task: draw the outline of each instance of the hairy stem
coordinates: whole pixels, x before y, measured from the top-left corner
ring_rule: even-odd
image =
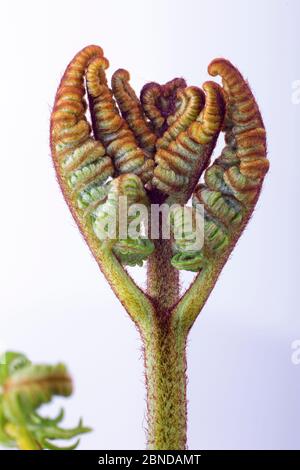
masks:
[[[96,256],[100,268],[105,275],[112,288],[132,319],[139,328],[147,328],[151,319],[154,314],[153,306],[151,302],[144,293],[135,283],[114,255],[109,249],[103,248]]]
[[[169,322],[164,325],[158,325],[151,333],[144,338],[145,360],[146,371],[147,393],[148,429],[148,448],[159,450],[182,450],[186,448],[186,361],[185,348],[186,344],[185,337],[181,337],[169,327]]]
[[[148,431],[148,448],[160,450],[167,449],[185,449],[186,443],[186,378],[185,335],[180,335],[176,328],[172,327],[170,314],[172,306],[178,302],[179,296],[179,273],[171,266],[170,261],[172,253],[170,240],[160,240],[155,241],[156,249],[148,261],[147,278],[147,292],[155,307],[156,311],[155,322],[150,331],[145,331],[143,337],[144,345],[147,391]]]
[[[177,325],[176,328],[180,330],[183,334],[188,335],[189,332],[199,314],[202,310],[217,280],[225,261],[224,258],[220,258],[218,263],[210,263],[199,272],[193,282],[174,308],[171,315],[173,325]]]
[[[168,312],[172,306],[178,302],[179,296],[179,271],[172,267],[170,260],[172,256],[172,251],[171,240],[165,239],[161,239],[157,240],[154,240],[155,246],[155,250],[148,260],[147,267],[147,293],[151,298],[158,312],[162,315],[168,315]]]

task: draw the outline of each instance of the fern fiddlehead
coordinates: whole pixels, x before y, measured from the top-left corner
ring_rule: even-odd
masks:
[[[157,148],[168,148],[168,144],[177,137],[180,132],[186,130],[191,123],[197,118],[204,104],[205,99],[201,88],[189,86],[191,87],[179,88],[176,93],[177,99],[176,111],[168,116],[167,121],[168,127],[159,140],[158,138]]]
[[[136,95],[129,82],[130,76],[128,72],[123,69],[119,69],[112,75],[112,90],[122,115],[128,124],[134,135],[140,147],[145,150],[151,155],[154,154],[157,137],[151,128],[150,124],[147,120],[142,107]]]
[[[153,162],[138,145],[133,133],[125,120],[120,115],[115,104],[111,90],[108,87],[105,75],[105,70],[108,66],[108,61],[103,58],[96,58],[88,65],[87,74],[87,87],[90,98],[95,134],[104,144],[107,152],[113,159],[117,170],[121,173],[134,173],[139,175],[144,182],[152,178]]]
[[[119,218],[122,216],[122,207],[120,207],[121,197],[125,198],[128,205],[128,212],[134,204],[143,204],[149,207],[149,201],[141,181],[135,174],[125,174],[116,178],[110,183],[106,201],[98,207],[94,214],[95,219],[93,223],[94,231],[99,240],[105,240],[113,247],[113,251],[122,264],[134,266],[138,265],[142,266],[144,260],[148,258],[154,249],[154,245],[148,238],[139,236],[133,237],[128,234],[128,224],[135,218],[129,216],[127,220],[126,232],[124,237],[120,238],[119,233],[115,232],[109,234],[109,226],[111,221],[113,221],[113,230],[120,228]]]
[[[56,167],[68,201],[82,212],[88,211],[95,207],[103,199],[105,192],[105,182],[113,175],[114,169],[111,159],[107,156],[103,145],[91,137],[91,128],[85,117],[86,103],[84,99],[85,92],[84,85],[84,74],[88,63],[94,57],[103,57],[102,49],[96,46],[86,48],[78,54],[69,65],[63,77],[57,93],[51,121],[51,131],[52,147],[56,157],[54,161]]]
[[[83,426],[81,420],[77,426],[71,429],[63,429],[59,425],[64,415],[63,410],[54,418],[43,417],[36,411],[40,406],[51,401],[53,396],[70,396],[72,392],[72,381],[64,364],[58,364],[54,366],[33,364],[22,354],[14,352],[8,352],[1,358],[0,373],[0,443],[9,447],[17,447],[24,450],[57,449],[63,449],[51,442],[56,439],[70,439],[91,430]],[[72,444],[64,449],[73,449],[77,447],[79,440]]]
[[[221,156],[204,173],[205,184],[199,184],[193,194],[193,205],[200,204],[204,206],[204,249],[194,253],[186,250],[176,254],[172,261],[173,265],[180,269],[189,269],[190,262],[193,270],[199,261],[198,271],[203,267],[203,262],[221,254],[236,240],[250,216],[260,191],[263,179],[270,165],[266,157],[266,144],[265,131],[260,114],[249,87],[238,72],[228,61],[216,60],[209,65],[209,70],[212,75],[220,74],[223,78],[224,88],[228,96],[228,101],[226,120],[223,128],[227,145],[222,152]],[[191,264],[194,256],[195,264]]]
[[[175,78],[164,85],[160,85],[156,82],[152,82],[145,85],[141,91],[140,98],[143,110],[151,123],[156,134],[156,135],[161,136],[168,127],[168,121],[169,117],[176,112],[176,107],[178,106],[177,93],[180,89],[184,89],[186,86],[185,80],[181,78]]]
[[[198,181],[200,174],[207,164],[223,121],[223,103],[221,91],[218,86],[212,82],[208,82],[204,84],[204,89],[207,93],[204,109],[198,115],[194,115],[194,119],[189,115],[190,125],[183,125],[188,128],[180,132],[166,145],[166,139],[163,135],[162,140],[166,147],[159,147],[155,157],[157,165],[154,171],[153,183],[159,190],[173,196],[177,200],[184,202],[189,198],[191,189],[195,181]],[[188,111],[178,120],[182,121],[187,120]],[[195,96],[195,90],[191,91]]]
[[[172,266],[178,270],[185,270],[194,272],[198,272],[203,266],[206,261],[202,252],[203,238],[197,241],[197,234],[201,233],[200,231],[200,227],[203,223],[203,215],[198,212],[192,207],[188,207],[176,206],[171,214],[170,223],[174,239],[173,250],[174,254],[171,260]],[[197,215],[199,220],[197,225]]]
[[[215,59],[207,69],[212,76],[221,75],[223,86],[210,81],[204,83],[203,90],[194,86],[187,86],[183,78],[176,78],[163,85],[153,82],[144,85],[139,100],[129,83],[130,77],[126,70],[120,69],[113,74],[110,90],[106,76],[108,61],[104,58],[102,49],[96,46],[88,46],[79,53],[68,66],[58,89],[51,119],[51,148],[60,185],[74,217],[104,275],[140,331],[144,343],[148,405],[148,447],[152,449],[183,449],[186,445],[186,372],[185,346],[188,332],[202,309],[228,257],[246,225],[253,211],[269,166],[266,156],[266,141],[264,125],[257,105],[249,86],[237,69],[226,59]],[[162,218],[148,220],[151,233],[132,235],[128,229],[133,225],[147,227],[147,222],[136,222],[136,214],[132,211],[138,203],[150,213],[154,205],[163,203],[171,209],[174,203],[179,204],[170,215],[171,239],[164,239]],[[147,260],[147,292],[140,289],[126,271],[125,265],[142,265]],[[180,296],[179,273],[182,269],[196,272],[194,281],[184,294]],[[210,163],[211,156],[220,132],[224,132],[226,145],[219,157]],[[92,125],[87,122],[85,96],[87,91]],[[119,228],[123,214],[127,216],[124,236]],[[190,223],[186,224],[183,216],[184,210],[190,215]],[[152,228],[158,226],[158,236],[153,236]],[[122,205],[122,196],[127,200],[126,210]],[[192,196],[192,207],[184,206]],[[110,225],[117,229],[110,232]]]

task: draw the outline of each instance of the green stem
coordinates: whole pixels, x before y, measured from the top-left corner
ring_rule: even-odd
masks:
[[[105,276],[116,295],[132,319],[139,329],[149,328],[149,324],[151,324],[154,313],[154,309],[151,301],[147,298],[145,294],[136,284],[115,256],[109,247],[103,244],[101,251],[97,246],[90,243],[90,247],[96,259],[101,270]]]
[[[151,334],[144,338],[147,396],[148,428],[148,448],[159,450],[184,450],[186,447],[186,355],[185,350],[186,342],[184,337],[178,337],[177,332],[169,328],[168,325],[158,325]]]
[[[154,304],[156,310],[155,323],[151,330],[144,334],[145,361],[147,388],[148,429],[148,448],[157,450],[172,449],[180,450],[186,448],[187,407],[186,398],[186,342],[189,331],[207,299],[227,258],[228,252],[216,262],[208,264],[196,277],[193,283],[183,296],[179,300],[179,287],[178,272],[173,269],[170,263],[171,252],[171,241],[159,240],[155,251],[148,261],[148,275],[147,292]]]
[[[24,426],[15,425],[15,424],[10,423],[6,425],[6,431],[8,435],[16,441],[17,445],[20,450],[41,450],[41,448],[39,444],[31,435]]]
[[[177,329],[172,327],[171,316],[172,306],[178,302],[179,294],[179,273],[171,266],[170,261],[172,253],[170,240],[157,240],[155,251],[148,261],[147,280],[147,293],[154,304],[156,313],[155,320],[150,330],[143,331],[147,392],[148,430],[148,449],[167,450],[185,449],[186,445],[186,355],[185,351],[186,341],[185,335],[181,335]]]

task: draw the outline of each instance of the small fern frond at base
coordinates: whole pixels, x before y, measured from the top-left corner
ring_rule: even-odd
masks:
[[[57,439],[68,440],[90,431],[91,429],[83,426],[81,419],[76,427],[69,429],[60,428],[59,424],[65,415],[62,409],[55,418],[41,416],[37,411],[40,406],[50,402],[54,396],[62,396],[67,397],[71,395],[73,387],[71,378],[64,364],[58,364],[54,366],[41,364],[33,364],[22,354],[14,352],[7,352],[0,359],[0,444],[10,447],[17,447],[23,450],[58,449],[73,449],[77,447],[79,440],[67,447],[56,446],[52,441]]]

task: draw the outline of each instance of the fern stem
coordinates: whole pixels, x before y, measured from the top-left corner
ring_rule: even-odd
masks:
[[[171,321],[172,306],[179,300],[179,273],[171,266],[170,261],[172,253],[170,240],[160,240],[155,241],[157,246],[155,251],[148,261],[147,278],[147,293],[151,298],[155,308],[156,315],[150,331],[146,331],[143,335],[144,345],[147,392],[148,434],[148,449],[169,450],[185,449],[186,445],[186,355],[185,351],[186,337],[180,333]]]
[[[162,316],[166,316],[173,305],[177,303],[179,299],[179,271],[171,266],[170,260],[173,255],[172,251],[171,240],[167,239],[161,239],[153,241],[155,245],[155,250],[149,258],[147,265],[147,293],[150,297],[158,313],[161,313]]]
[[[148,448],[158,450],[182,450],[186,448],[186,353],[186,343],[185,338],[179,337],[176,332],[165,325],[163,329],[161,325],[151,332],[144,340],[147,393],[148,433]]]
[[[9,422],[6,426],[6,431],[9,436],[13,439],[15,439],[19,449],[22,450],[41,450],[41,447],[37,441],[31,435],[27,430],[25,426],[20,426],[10,423]]]

